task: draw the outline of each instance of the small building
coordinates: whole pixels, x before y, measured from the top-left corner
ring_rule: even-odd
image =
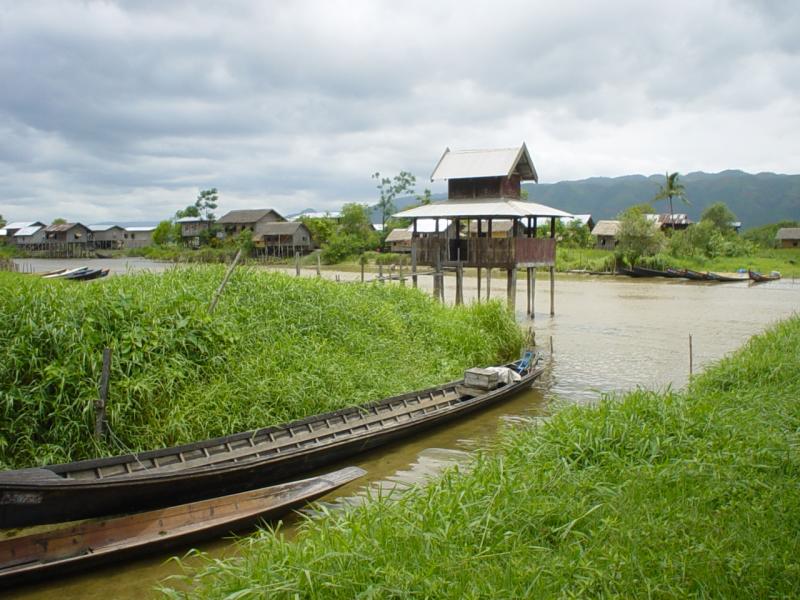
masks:
[[[455,223],[448,219],[417,219],[416,224],[418,238],[431,238],[436,237],[448,239],[455,236]],[[396,228],[389,232],[385,241],[389,247],[390,251],[398,253],[410,253],[411,249],[413,234],[413,227],[406,228]]]
[[[124,247],[124,238],[126,231],[123,227],[117,225],[101,224],[88,225],[90,232],[90,240],[95,249],[118,249]]]
[[[149,246],[153,244],[152,235],[156,228],[156,226],[132,226],[130,227],[126,227],[123,236],[123,245],[127,248],[140,248]]]
[[[780,248],[796,248],[800,247],[800,228],[780,228],[776,235],[776,239],[778,242]]]
[[[86,245],[90,240],[90,229],[81,223],[63,223],[51,225],[45,228],[46,243],[79,244]]]
[[[208,231],[213,223],[213,221],[198,216],[196,217],[184,217],[176,220],[176,223],[180,225],[181,235],[181,240],[184,244],[197,248],[200,244],[200,237],[204,231]]]
[[[313,243],[310,231],[302,222],[287,222],[267,222],[259,225],[258,230],[262,232],[259,236],[254,232],[253,239],[257,248],[263,248],[267,254],[282,256],[292,256],[297,252],[305,254],[314,249]]]
[[[621,222],[617,220],[599,220],[590,233],[597,238],[596,248],[612,250],[616,247],[618,241],[617,237],[620,230]]]
[[[32,222],[14,222],[8,223],[2,228],[0,228],[0,242],[4,242],[10,244],[15,243],[14,236],[20,229],[36,226],[42,228],[46,227],[44,223],[37,221]]]
[[[254,240],[260,240],[268,233],[265,228],[267,224],[279,222],[288,222],[285,218],[276,211],[272,209],[250,209],[246,210],[235,210],[227,213],[216,222],[222,227],[226,237],[235,236],[245,230],[251,230]]]
[[[38,223],[25,227],[17,229],[12,238],[14,244],[20,247],[30,247],[42,244],[45,240],[45,227],[41,224]]]
[[[399,253],[410,253],[413,232],[408,228],[394,228],[386,237],[385,242],[388,247],[390,252]]]
[[[671,215],[668,213],[663,213],[659,214],[649,214],[645,215],[647,219],[657,224],[661,230],[685,230],[693,223],[686,213],[675,213]]]

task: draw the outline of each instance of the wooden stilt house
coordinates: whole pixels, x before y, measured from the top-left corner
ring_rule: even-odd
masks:
[[[519,268],[527,268],[529,295],[529,313],[533,315],[531,277],[535,277],[534,269],[544,267],[550,269],[552,284],[556,255],[555,220],[562,217],[572,217],[569,213],[544,205],[521,200],[521,182],[538,180],[538,175],[525,143],[516,148],[456,151],[446,149],[431,176],[431,181],[444,180],[448,181],[448,199],[443,202],[421,206],[398,213],[394,216],[412,219],[412,270],[418,265],[431,265],[438,271],[449,268],[459,271],[466,267],[478,269],[479,294],[482,269],[503,269],[507,271],[509,304],[513,305],[516,294],[516,273]],[[451,233],[443,237],[418,235],[416,224],[419,219],[448,219],[455,223]],[[550,222],[549,237],[537,237],[537,226],[543,222]],[[503,236],[494,235],[494,224],[503,221]]]

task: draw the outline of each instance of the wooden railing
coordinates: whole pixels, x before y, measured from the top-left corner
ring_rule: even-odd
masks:
[[[431,237],[414,239],[412,243],[416,246],[417,264],[436,266],[438,257],[443,267],[460,264],[465,267],[498,267],[511,268],[515,266],[527,267],[538,266],[551,266],[555,265],[556,243],[553,238],[469,238],[457,240]]]

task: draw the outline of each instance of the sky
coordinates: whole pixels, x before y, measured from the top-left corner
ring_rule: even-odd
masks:
[[[417,176],[416,190],[445,191],[445,184],[428,180],[444,149],[514,147],[526,141],[542,183],[613,175],[736,170],[800,173],[800,4],[796,0],[734,1],[439,1],[159,1],[0,0],[0,215],[9,220],[105,222],[160,221],[193,202],[201,189],[219,189],[219,215],[234,209],[271,207],[286,215],[305,209],[336,210],[345,202],[375,203],[375,172],[391,177],[405,169]]]

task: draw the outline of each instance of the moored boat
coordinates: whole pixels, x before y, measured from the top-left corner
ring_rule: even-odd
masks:
[[[708,276],[711,280],[721,282],[739,282],[746,281],[749,279],[747,277],[741,276],[726,275],[710,272],[708,272]]]
[[[699,272],[687,269],[685,269],[683,277],[684,277],[694,281],[711,281],[713,280],[708,273]]]
[[[748,271],[748,275],[749,279],[757,283],[773,281],[779,280],[781,277],[780,273],[774,271],[767,275],[752,271]]]
[[[55,272],[56,273],[47,274],[43,276],[44,279],[63,278],[69,277],[76,274],[89,270],[87,266],[76,267],[76,268],[60,270]]]
[[[327,464],[459,417],[509,397],[529,387],[543,372],[536,355],[527,352],[524,359],[499,368],[508,378],[480,390],[466,385],[463,379],[435,387],[311,417],[280,425],[159,450],[0,473],[0,529],[141,510],[229,493],[286,480]]]
[[[90,520],[49,530],[0,541],[0,586],[10,586],[53,574],[79,570],[128,557],[150,553],[243,529],[261,519],[274,519],[291,510],[316,499],[364,475],[365,471],[356,467],[348,467],[321,476],[239,493],[146,512],[105,519]]]

